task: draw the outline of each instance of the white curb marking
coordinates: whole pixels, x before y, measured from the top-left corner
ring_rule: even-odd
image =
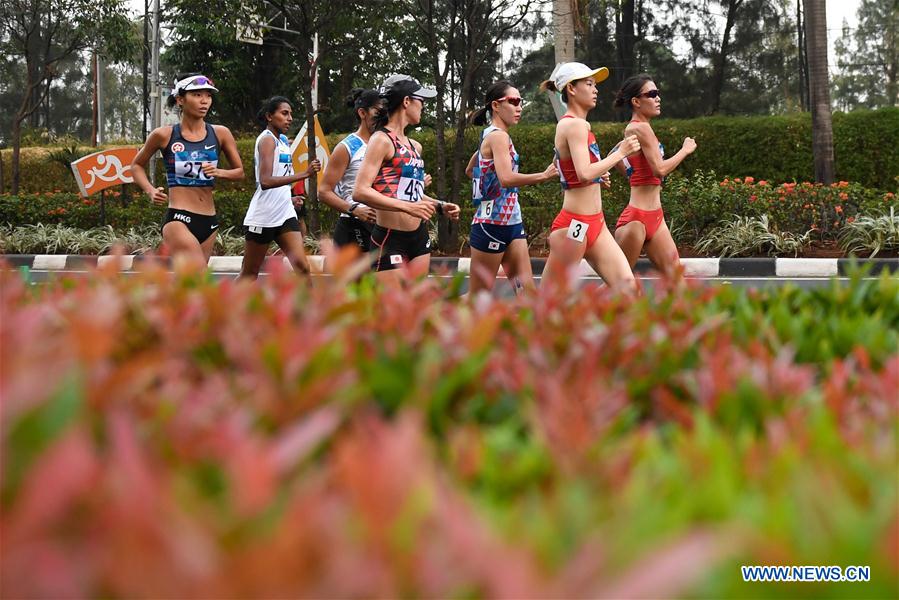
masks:
[[[779,258],[775,260],[775,272],[777,277],[798,277],[809,276],[826,277],[838,275],[838,259]]]
[[[683,258],[679,260],[684,269],[684,275],[690,277],[717,277],[719,274],[719,258]]]
[[[67,255],[35,255],[33,262],[32,269],[37,270],[65,270],[66,265]]]
[[[104,255],[98,257],[97,264],[98,268],[103,267],[108,264],[116,265],[119,270],[131,270],[133,266],[134,255]]]
[[[209,258],[208,267],[214,272],[239,272],[241,271],[243,256],[213,256]]]

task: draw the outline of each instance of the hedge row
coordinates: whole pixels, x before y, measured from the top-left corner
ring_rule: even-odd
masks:
[[[689,178],[671,177],[663,193],[666,218],[679,244],[692,244],[718,222],[732,220],[735,216],[754,217],[768,215],[773,228],[779,231],[802,235],[811,230],[817,239],[834,241],[843,225],[850,223],[860,214],[873,215],[882,214],[892,207],[899,210],[896,192],[882,192],[846,182],[825,186],[808,183],[773,185],[766,181],[756,181],[753,177],[720,180],[714,173],[697,173]],[[0,196],[0,222],[14,225],[58,223],[73,227],[88,228],[109,224],[119,231],[161,221],[166,207],[152,204],[142,197],[128,201],[112,193],[106,200],[106,223],[103,223],[97,199],[82,199],[73,193],[47,194],[42,195]],[[524,222],[531,242],[544,238],[560,206],[561,198],[556,186],[537,186],[523,189],[521,199]],[[249,202],[249,193],[218,190],[215,194],[217,212],[223,228],[241,227]],[[604,196],[604,211],[611,229],[627,202],[627,188],[619,181]],[[320,203],[311,209],[316,212],[322,231],[331,232],[337,217],[336,212]],[[473,208],[470,203],[464,203],[460,230],[462,239],[467,239]]]
[[[108,270],[31,287],[15,273],[0,271],[3,383],[0,497],[3,503],[0,597],[323,598],[393,597],[448,598],[895,598],[899,583],[896,392],[899,387],[899,281],[886,277],[807,290],[792,286],[754,290],[660,280],[652,293],[632,300],[599,287],[499,300],[456,298],[453,285],[431,280],[399,290],[325,277],[312,287],[285,270],[272,273],[264,286],[151,269],[126,278]],[[870,582],[744,582],[739,565],[868,565]]]
[[[654,123],[654,128],[669,154],[679,149],[685,136],[695,137],[699,148],[679,169],[684,176],[700,171],[713,171],[727,177],[752,177],[777,183],[814,180],[811,144],[811,119],[806,113],[786,116],[752,117],[708,117],[686,120],[660,119]],[[894,190],[899,170],[899,108],[833,114],[836,178],[883,190]],[[53,191],[78,191],[70,172],[61,164],[48,161],[49,148],[25,148],[22,152],[20,191],[25,193]],[[541,171],[552,158],[554,124],[521,125],[513,130],[515,144],[523,159],[522,167],[525,172]],[[238,184],[222,183],[221,189],[253,189],[253,139],[239,139],[238,146],[246,173],[246,180]],[[602,150],[606,152],[621,138],[624,124],[605,122],[592,125]],[[435,145],[433,132],[412,133],[423,143],[425,163],[434,171]],[[474,151],[480,131],[471,128],[465,138],[463,156],[468,157]],[[5,177],[8,182],[11,151],[2,152]],[[333,134],[327,137],[332,149],[343,135]],[[468,193],[466,180],[463,195]]]

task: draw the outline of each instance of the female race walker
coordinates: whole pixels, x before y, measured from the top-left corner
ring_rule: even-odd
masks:
[[[212,253],[219,224],[212,196],[212,189],[216,179],[241,180],[244,176],[242,163],[232,134],[227,127],[208,124],[204,119],[212,104],[212,94],[218,91],[211,79],[199,74],[180,75],[167,101],[169,108],[177,105],[180,112],[180,123],[173,126],[163,126],[152,131],[131,165],[134,182],[157,203],[168,203],[168,209],[162,227],[163,240],[173,257],[183,256],[207,264]],[[161,186],[153,188],[146,174],[146,164],[156,151],[162,152],[167,177],[168,195]],[[232,168],[222,169],[218,167],[220,152],[224,154]]]
[[[643,149],[616,166],[630,178],[630,201],[618,219],[614,236],[633,269],[642,250],[658,270],[670,274],[679,264],[678,251],[665,220],[661,204],[661,187],[663,178],[673,171],[682,161],[696,149],[694,138],[686,137],[681,148],[673,157],[665,159],[663,147],[653,132],[650,122],[662,112],[659,90],[648,74],[642,74],[631,77],[625,81],[614,102],[616,108],[629,107],[633,116],[625,131],[625,135],[636,135]]]
[[[590,265],[611,288],[633,291],[635,287],[634,277],[626,259],[606,226],[602,210],[600,184],[608,184],[608,169],[640,149],[636,136],[626,137],[604,160],[600,155],[599,149],[586,117],[589,110],[595,107],[597,95],[596,84],[609,76],[607,68],[592,69],[580,63],[563,63],[557,67],[550,79],[542,83],[540,88],[559,91],[568,108],[567,113],[558,121],[555,137],[556,161],[563,193],[563,208],[553,222],[549,238],[550,252],[542,277],[552,285],[566,275],[569,269],[585,258]]]
[[[258,122],[266,127],[257,138],[254,149],[256,188],[243,223],[245,228],[245,250],[240,277],[256,279],[272,241],[276,242],[288,258],[295,272],[308,277],[310,269],[304,248],[304,237],[301,231],[291,196],[291,184],[309,177],[321,168],[318,160],[313,159],[304,173],[294,173],[292,157],[286,134],[292,122],[292,107],[288,99],[282,96],[275,96],[265,101],[257,116]]]
[[[372,228],[376,218],[375,210],[353,199],[356,178],[366,152],[367,145],[375,128],[375,119],[382,101],[377,90],[365,90],[358,88],[353,90],[347,100],[347,105],[352,108],[359,125],[356,131],[339,142],[330,156],[319,191],[321,201],[341,212],[333,236],[336,247],[343,247],[352,244],[357,245],[362,252],[368,252],[371,248],[371,240]]]
[[[546,182],[559,175],[552,162],[542,173],[519,174],[520,158],[507,131],[521,119],[522,99],[518,90],[508,81],[497,81],[486,90],[484,106],[472,115],[471,120],[475,125],[485,125],[489,114],[490,126],[483,131],[479,148],[471,160],[472,192],[477,209],[473,218],[470,235],[471,257],[470,291],[474,293],[483,289],[492,290],[500,264],[514,288],[534,289],[530,258],[518,198],[518,187]]]
[[[461,211],[458,205],[433,199],[424,194],[425,176],[420,144],[405,136],[405,127],[420,123],[424,100],[434,98],[437,91],[422,86],[418,81],[407,75],[394,75],[385,80],[378,92],[385,102],[379,110],[376,120],[377,131],[371,136],[362,165],[357,176],[353,199],[376,209],[376,222],[371,235],[372,249],[378,253],[373,266],[381,279],[399,279],[402,266],[407,265],[409,275],[413,277],[428,274],[431,248],[427,220],[436,212],[457,220]]]

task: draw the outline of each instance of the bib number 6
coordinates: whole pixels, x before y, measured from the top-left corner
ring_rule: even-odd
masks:
[[[492,199],[489,201],[482,201],[479,206],[479,218],[483,218],[486,219],[491,217],[494,203]]]
[[[567,237],[579,243],[583,243],[585,241],[588,230],[588,224],[574,219],[572,219],[568,228]]]

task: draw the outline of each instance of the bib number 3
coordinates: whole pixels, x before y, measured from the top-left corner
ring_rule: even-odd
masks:
[[[579,243],[583,243],[585,241],[588,230],[588,224],[574,219],[572,219],[568,228],[567,237]]]

